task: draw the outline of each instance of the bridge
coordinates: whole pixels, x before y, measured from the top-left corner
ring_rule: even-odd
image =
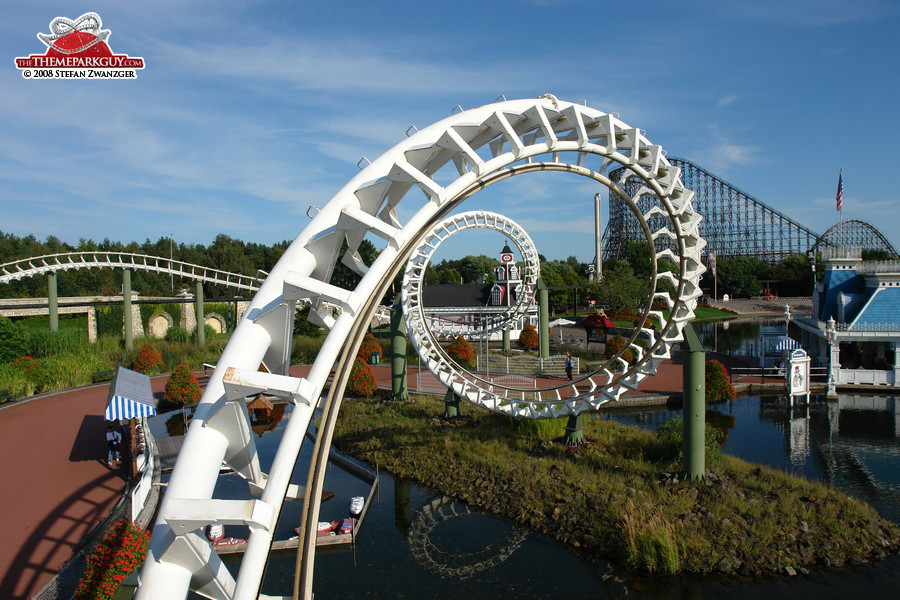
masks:
[[[888,251],[896,257],[897,251],[875,227],[861,220],[853,220],[832,227],[821,235],[687,159],[671,157],[671,164],[680,169],[685,186],[695,193],[694,205],[697,212],[703,216],[700,226],[700,234],[707,242],[706,254],[714,252],[717,258],[726,259],[747,256],[758,258],[770,264],[775,264],[792,255],[801,254],[810,255],[825,247],[858,247]],[[625,250],[630,241],[644,241],[644,233],[634,213],[622,197],[610,193],[609,218],[603,236],[603,255],[605,259],[619,259],[624,257]],[[621,182],[623,188],[629,196],[635,197],[638,210],[645,214],[652,202],[642,190],[643,183],[623,167],[610,173],[612,178]],[[659,248],[672,246],[664,243]]]

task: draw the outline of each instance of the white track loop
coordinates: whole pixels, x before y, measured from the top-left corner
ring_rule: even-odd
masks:
[[[477,339],[503,329],[526,313],[533,302],[537,281],[540,276],[540,262],[537,250],[531,238],[522,227],[507,217],[493,212],[478,210],[456,214],[444,220],[430,231],[418,246],[407,263],[401,288],[401,305],[411,339],[419,354],[428,353],[428,349],[436,345],[432,335],[460,335],[460,326],[450,327],[440,324],[425,325],[423,290],[425,271],[437,249],[452,236],[471,229],[486,229],[504,234],[517,248],[524,264],[521,275],[523,292],[518,295],[516,303],[490,323],[488,327],[475,330],[470,327],[463,326],[464,333]]]
[[[699,259],[703,244],[698,234],[699,217],[691,209],[692,193],[684,189],[678,170],[669,164],[659,146],[651,145],[642,132],[601,111],[546,95],[538,99],[506,101],[460,112],[411,135],[359,172],[313,217],[265,279],[222,354],[195,413],[159,509],[137,595],[138,600],[184,598],[190,588],[210,598],[253,600],[260,597],[260,586],[284,497],[307,498],[305,524],[318,518],[316,494],[324,474],[311,477],[306,492],[289,483],[301,445],[328,378],[344,347],[353,352],[377,303],[369,300],[388,287],[385,281],[405,263],[423,234],[457,204],[489,183],[516,174],[548,169],[574,172],[599,179],[612,167],[625,166],[659,202],[646,216],[660,215],[672,225],[652,236],[665,235],[675,241],[680,254],[659,255],[672,261],[675,271],[667,275],[676,290],[674,298],[654,290],[653,299],[662,298],[671,310],[658,337],[635,365],[616,380],[575,401],[565,400],[567,412],[580,412],[617,397],[651,373],[681,335],[684,324],[693,317],[703,267]],[[245,397],[261,392],[285,397],[295,405],[268,474],[263,472],[249,425]],[[311,302],[310,320],[331,330],[306,378],[288,376],[294,306],[305,299]],[[236,579],[225,567],[201,532],[208,523],[249,525],[249,540]],[[212,498],[223,461],[245,478],[260,497],[254,501]],[[348,247],[343,262],[363,277],[354,290],[331,285],[331,274],[344,241]],[[359,243],[371,233],[387,243],[371,266],[363,264],[358,253]],[[518,416],[542,416],[550,410],[536,410],[515,400],[504,410]],[[308,567],[300,592],[305,599],[312,596],[312,577]],[[462,397],[481,396],[483,391],[453,384]],[[320,432],[326,451],[333,423]],[[302,553],[310,568],[315,552]],[[329,394],[339,406],[341,393]],[[261,362],[269,373],[259,372]]]

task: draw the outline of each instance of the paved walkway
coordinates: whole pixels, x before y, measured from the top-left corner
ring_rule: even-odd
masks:
[[[106,466],[105,423],[103,418],[109,385],[99,385],[46,395],[0,408],[0,481],[4,487],[0,500],[0,514],[4,517],[3,542],[0,546],[0,598],[7,600],[29,599],[74,555],[73,550],[87,533],[97,525],[122,496],[125,482],[120,474]],[[658,375],[645,381],[640,387],[640,394],[669,394],[681,390],[681,365],[670,360],[661,365]],[[390,388],[390,365],[381,365],[374,368],[379,385]],[[429,372],[421,371],[422,390],[439,391],[440,386]],[[168,376],[152,378],[153,393],[161,397]],[[411,366],[408,372],[409,387],[413,392],[419,370]],[[293,376],[304,376],[309,368],[300,366],[291,369]]]

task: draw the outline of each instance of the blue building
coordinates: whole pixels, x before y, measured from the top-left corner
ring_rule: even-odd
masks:
[[[820,364],[829,366],[829,381],[835,385],[874,386],[900,386],[900,261],[863,261],[861,248],[841,248],[824,250],[825,275],[813,293],[812,313],[808,316],[795,315],[793,320],[801,329],[803,346]]]

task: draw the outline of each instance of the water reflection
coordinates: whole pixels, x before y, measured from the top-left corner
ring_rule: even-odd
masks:
[[[554,597],[667,599],[672,598],[766,598],[770,600],[796,600],[799,596],[854,597],[865,594],[867,600],[894,599],[900,586],[900,560],[896,556],[874,566],[837,571],[814,572],[811,576],[756,581],[714,576],[673,579],[623,577],[602,561],[590,559],[541,535],[520,530],[511,521],[485,513],[436,494],[435,490],[396,480],[382,470],[378,494],[372,504],[355,549],[339,553],[319,553],[316,560],[315,591],[317,600],[336,598],[444,598],[453,600],[542,599]],[[791,408],[781,400],[751,397],[711,407],[709,421],[727,433],[725,450],[733,455],[819,480],[864,499],[889,518],[900,523],[900,444],[896,399],[843,396],[838,404],[813,397],[811,405]],[[347,499],[360,493],[364,483],[334,465],[326,474],[326,486],[336,497],[322,506],[322,520],[333,520],[347,511]],[[291,595],[295,559],[293,552],[271,556],[261,592],[274,596]],[[680,411],[654,410],[609,416],[614,420],[653,430]],[[269,467],[287,419],[256,440],[263,470]],[[302,516],[299,503],[285,503],[277,528],[275,539],[288,538]],[[216,497],[250,498],[246,484],[236,476],[220,477]],[[306,444],[291,482],[304,485],[311,451]],[[234,572],[239,557],[224,560]],[[241,537],[239,530],[230,528],[229,535]]]

